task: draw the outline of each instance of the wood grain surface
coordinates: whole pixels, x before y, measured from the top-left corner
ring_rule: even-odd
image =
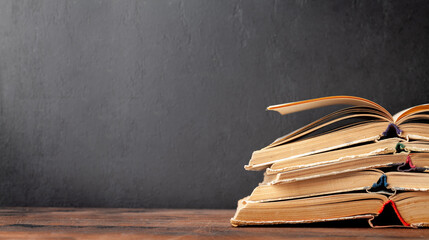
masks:
[[[229,221],[235,210],[200,210],[166,209],[82,208],[33,208],[0,208],[0,239],[290,239],[294,238],[305,239],[334,239],[353,238],[384,239],[389,238],[402,239],[425,239],[429,237],[429,229],[407,229],[403,228],[373,229],[357,223],[347,226],[335,227],[339,224],[286,225],[273,227],[248,227],[234,228],[230,226]]]

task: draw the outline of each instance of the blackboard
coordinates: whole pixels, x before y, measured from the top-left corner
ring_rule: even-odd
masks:
[[[262,178],[262,172],[246,172],[243,168],[253,151],[263,147],[276,138],[293,130],[332,110],[326,109],[284,116],[264,111],[268,105],[332,95],[355,95],[373,100],[394,113],[410,106],[429,102],[429,1],[243,1],[195,0],[145,1],[128,0],[32,1],[11,1],[0,1],[0,206],[144,207],[199,208],[234,208],[238,199],[249,194]]]

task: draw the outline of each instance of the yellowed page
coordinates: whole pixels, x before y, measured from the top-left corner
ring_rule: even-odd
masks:
[[[313,197],[301,199],[262,203],[248,202],[248,198],[240,200],[238,206],[236,214],[231,220],[232,226],[249,225],[277,224],[288,223],[297,223],[312,222],[327,221],[358,218],[363,216],[369,218],[377,213],[387,199],[386,197],[380,194],[370,193],[348,193],[346,194],[339,194],[317,197]]]
[[[386,118],[392,121],[392,115],[385,109],[381,106],[376,103],[366,99],[358,97],[350,96],[331,96],[325,97],[312,99],[301,101],[282,104],[270,106],[266,109],[269,110],[276,111],[283,115],[307,110],[317,108],[334,105],[349,105],[358,106],[369,107],[377,109],[386,114]]]
[[[272,143],[264,148],[271,148],[285,143],[306,135],[328,125],[347,119],[361,117],[370,117],[377,118],[381,120],[389,121],[389,119],[385,118],[380,111],[374,109],[358,107],[349,107],[351,108],[346,108],[327,115],[315,121],[288,134],[277,139]]]
[[[331,132],[311,138],[302,140],[297,142],[293,142],[273,148],[254,151],[248,165],[244,166],[246,170],[263,170],[276,162],[324,152],[345,147],[354,146],[352,145],[378,140],[385,129],[387,124],[386,122],[372,122],[364,123],[351,127]],[[358,131],[359,135],[356,134]]]
[[[423,104],[417,106],[411,107],[395,114],[393,117],[393,121],[398,124],[406,120],[407,117],[418,113],[429,111],[429,104]]]
[[[288,171],[303,168],[321,165],[323,164],[338,163],[354,159],[372,156],[376,155],[391,154],[395,153],[396,149],[395,149],[398,142],[402,142],[403,140],[399,138],[391,138],[367,144],[338,150],[311,155],[290,159],[275,162],[271,167],[267,169],[267,174],[276,174],[280,172]],[[416,147],[413,144],[410,144],[410,147]],[[427,144],[422,147],[429,147],[429,144]]]
[[[307,180],[291,182],[283,184],[277,184],[261,185],[255,188],[247,201],[264,202],[306,197],[330,194],[360,190],[364,190],[371,187],[373,183],[377,182],[383,172],[379,170],[365,170],[367,171],[362,171],[343,173],[343,174],[321,177],[316,180]],[[429,174],[427,174],[429,179]]]

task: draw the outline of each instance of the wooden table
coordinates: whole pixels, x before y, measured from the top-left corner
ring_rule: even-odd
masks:
[[[299,225],[290,225],[278,227],[246,227],[234,228],[229,225],[229,221],[235,210],[197,210],[153,209],[95,208],[0,208],[0,239],[117,239],[121,238],[134,239],[272,239],[288,239],[292,238],[307,239],[323,238],[328,239],[358,238],[379,239],[393,238],[398,239],[429,239],[429,229],[371,229],[362,224],[357,228],[345,227],[335,228],[328,224]]]

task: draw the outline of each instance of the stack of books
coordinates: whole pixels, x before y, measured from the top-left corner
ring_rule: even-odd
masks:
[[[230,220],[233,226],[307,223],[356,219],[368,219],[370,226],[394,226],[425,227],[429,226],[429,163],[429,104],[415,106],[393,115],[381,106],[364,98],[349,96],[332,96],[272,106],[267,108],[283,115],[333,105],[345,105],[352,106],[329,114],[299,129],[279,138],[265,148],[255,151],[245,169],[253,171],[264,171],[264,179],[253,191],[251,195],[238,201],[238,206],[235,216]],[[389,210],[395,219],[381,218]]]

